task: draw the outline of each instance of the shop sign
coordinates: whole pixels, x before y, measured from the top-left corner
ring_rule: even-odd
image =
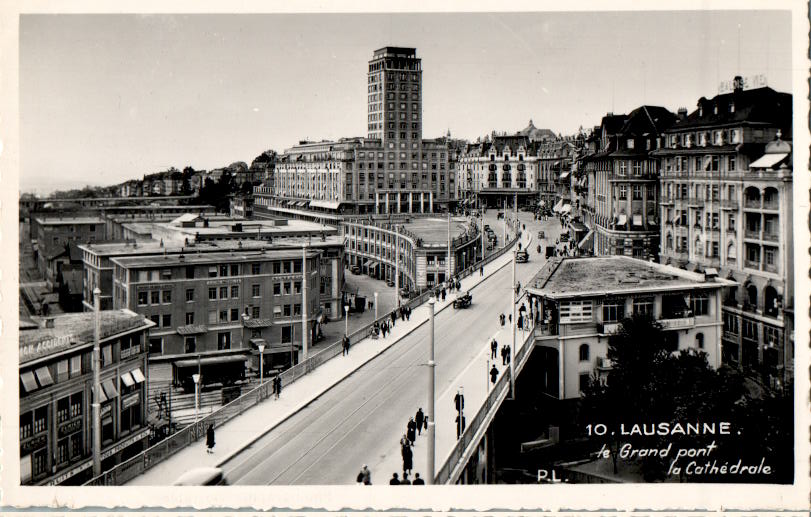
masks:
[[[137,404],[140,402],[140,392],[136,392],[127,396],[122,399],[121,408],[122,410],[128,408]]]
[[[92,459],[78,465],[71,469],[48,481],[47,485],[58,485],[70,478],[74,476],[82,471],[92,467]]]
[[[63,425],[58,428],[58,437],[61,438],[65,436],[69,435],[81,430],[82,426],[82,419],[77,419],[73,421]]]
[[[41,435],[30,440],[22,443],[20,447],[21,451],[21,456],[29,453],[42,447],[46,445],[47,439],[47,435]]]
[[[148,428],[120,442],[113,447],[102,453],[101,460],[104,460],[117,453],[129,446],[139,441],[148,436],[149,432]]]

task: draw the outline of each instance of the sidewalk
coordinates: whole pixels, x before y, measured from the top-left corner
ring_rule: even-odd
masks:
[[[334,358],[288,386],[284,386],[279,400],[268,399],[260,403],[216,429],[216,445],[214,454],[205,454],[205,440],[199,440],[125,484],[131,486],[169,486],[184,473],[194,468],[219,466],[248,447],[258,439],[295,413],[398,341],[428,321],[429,311],[426,303],[414,309],[411,320],[398,321],[387,338],[372,339],[367,338],[353,345],[348,356]],[[463,290],[469,290],[488,277],[511,262],[512,256],[506,253],[486,266],[484,278],[475,273],[461,281]],[[452,305],[453,297],[447,297],[444,302],[438,301],[435,305],[435,312],[439,312]]]
[[[502,366],[500,350],[503,345],[511,345],[510,325],[507,323],[490,336],[480,336],[479,341],[481,348],[480,352],[454,380],[444,392],[437,394],[435,402],[435,435],[436,439],[435,458],[435,469],[439,471],[457,443],[455,422],[457,414],[454,399],[458,388],[462,386],[465,401],[464,414],[467,423],[470,425],[493,385],[490,381],[489,369],[494,363],[499,371],[497,381],[504,375],[507,366]],[[392,439],[391,449],[385,454],[385,460],[377,464],[368,464],[374,478],[380,483],[387,482],[394,471],[402,477],[402,459],[398,435]],[[416,438],[413,449],[413,473],[419,473],[421,478],[426,479],[427,445],[426,432]],[[516,347],[514,355],[520,350],[529,332],[519,330],[516,334]],[[494,337],[498,343],[497,358],[488,362],[491,353],[490,342]],[[524,233],[521,239],[522,246],[526,247],[531,244],[532,239],[530,233]],[[511,312],[509,300],[504,306],[503,311],[505,315]],[[412,415],[403,415],[404,423]],[[507,256],[507,264],[512,260],[508,252]],[[408,477],[413,481],[413,474]]]

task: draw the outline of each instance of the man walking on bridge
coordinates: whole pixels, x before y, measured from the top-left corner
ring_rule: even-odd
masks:
[[[491,359],[495,359],[496,357],[496,353],[498,345],[498,344],[495,338],[493,338],[490,344],[491,352]]]
[[[416,428],[418,435],[421,435],[421,431],[423,427],[423,423],[425,419],[425,416],[421,407],[420,407],[416,413],[415,418]]]
[[[498,375],[499,371],[494,364],[490,371],[491,380],[492,384],[495,384],[497,380]]]

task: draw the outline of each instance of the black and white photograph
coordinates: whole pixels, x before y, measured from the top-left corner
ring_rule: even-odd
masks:
[[[20,4],[3,12],[0,128],[3,175],[2,508],[44,512],[88,508],[262,511],[562,511],[717,511],[808,512],[809,489],[809,255],[808,4],[788,0],[779,2],[608,5],[354,4],[206,4]]]

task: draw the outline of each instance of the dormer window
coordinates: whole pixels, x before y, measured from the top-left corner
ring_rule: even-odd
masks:
[[[718,115],[718,105],[716,105],[718,104],[714,105],[714,109],[713,110],[714,114]]]
[[[730,113],[734,113],[735,111],[735,106],[734,102],[730,102],[729,107],[729,111]]]
[[[627,142],[627,148],[630,149],[634,149],[634,140],[632,139],[628,139]]]
[[[703,107],[701,106],[699,106],[699,110],[698,111],[699,117],[702,117],[703,115]]]
[[[490,154],[490,161],[495,161],[495,156],[494,154]]]

